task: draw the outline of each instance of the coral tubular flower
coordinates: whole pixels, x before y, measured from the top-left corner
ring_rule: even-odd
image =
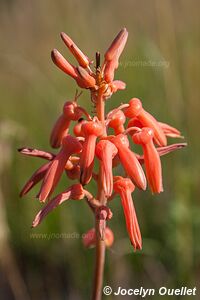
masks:
[[[100,161],[100,166],[103,180],[103,188],[106,196],[109,197],[111,196],[113,189],[113,182],[112,165],[112,161],[118,151],[115,145],[109,141],[107,140],[101,140],[96,146],[96,152],[95,150],[96,155]]]
[[[129,107],[124,110],[125,116],[129,118],[132,118],[137,117],[140,122],[142,125],[142,127],[149,127],[153,129],[154,131],[154,137],[156,141],[156,143],[160,146],[166,146],[167,144],[166,136],[165,135],[161,127],[154,117],[147,112],[143,109],[142,104],[140,100],[136,98],[134,98],[129,101]]]
[[[60,151],[53,160],[44,178],[41,189],[39,193],[39,200],[44,202],[47,198],[53,191],[59,180],[65,168],[65,166],[70,156],[73,154],[81,152],[82,148],[82,146],[78,140],[70,135],[67,135],[63,140],[62,147]]]
[[[118,61],[121,54],[124,48],[128,37],[128,33],[125,27],[124,29],[122,29],[113,41],[111,45],[106,52],[104,56],[105,58],[105,62],[104,79],[109,83],[113,81],[114,77],[114,73],[115,71],[118,67]]]
[[[180,131],[177,129],[168,124],[162,122],[158,122],[158,123],[162,129],[165,135],[165,136],[175,138],[184,138],[181,135]],[[127,126],[129,128],[135,126],[142,128],[143,127],[142,124],[137,117],[133,117],[135,118],[130,119]]]
[[[135,144],[141,144],[143,148],[144,156],[144,160],[146,171],[147,178],[151,189],[153,194],[154,193],[159,193],[163,191],[162,178],[162,170],[161,166],[160,157],[153,143],[153,129],[147,127],[143,127],[141,132],[138,132],[133,135],[132,138]]]
[[[177,144],[173,144],[163,147],[158,147],[157,150],[160,156],[166,155],[167,154],[176,150],[181,149],[187,146],[187,143],[175,143]]]
[[[56,121],[51,132],[50,140],[50,144],[52,148],[58,148],[61,146],[62,140],[64,137],[65,136],[68,134],[70,122],[71,120],[68,119],[62,114]]]
[[[85,142],[84,142],[82,151],[80,159],[80,168],[81,172],[80,179],[81,184],[85,185],[89,182],[92,176],[92,172],[94,163],[95,150],[96,142],[97,137],[103,134],[103,130],[102,125],[94,120],[83,124],[82,126],[82,130],[84,134],[85,138]]]
[[[114,129],[115,135],[119,134],[124,132],[124,124],[126,120],[126,118],[122,110],[118,110],[115,114],[113,114],[111,119],[109,120],[108,125],[110,127]]]
[[[37,157],[42,158],[49,160],[51,160],[56,156],[52,153],[48,152],[42,150],[29,148],[27,147],[23,147],[25,148],[21,148],[17,150],[22,154],[29,156]]]
[[[128,138],[124,134],[120,134],[115,137],[114,137],[110,140],[114,143],[118,150],[118,154],[121,162],[126,172],[137,186],[141,189],[145,190],[146,188],[146,179],[142,168],[134,153],[130,150]]]
[[[57,49],[53,49],[55,50],[52,50],[51,55],[53,61],[55,65],[59,68],[64,72],[76,80],[78,77],[78,73],[75,67],[68,62],[60,53]]]
[[[52,130],[50,138],[50,143],[53,148],[57,148],[61,146],[62,140],[64,136],[66,136],[69,130],[69,126],[71,121],[76,121],[81,118],[81,117],[84,113],[88,118],[89,116],[85,111],[84,109],[79,106],[78,107],[76,100],[77,96],[76,94],[75,101],[68,101],[64,104],[63,111],[62,115],[58,118]]]
[[[41,210],[39,212],[36,216],[32,224],[32,227],[37,227],[35,226],[39,225],[46,215],[54,209],[65,201],[70,199],[75,200],[79,200],[83,199],[85,195],[84,192],[83,188],[81,184],[74,184],[66,190],[48,202],[46,206]]]
[[[51,162],[47,162],[49,163],[46,163],[36,170],[29,180],[26,183],[22,189],[20,193],[20,197],[22,197],[28,193],[35,185],[43,179],[47,171],[50,166]]]
[[[60,34],[62,39],[67,47],[77,60],[80,66],[84,67],[82,68],[87,68],[89,66],[90,62],[90,61],[86,55],[84,54],[83,53],[72,40],[66,33],[63,32]]]
[[[135,250],[141,250],[142,248],[142,240],[139,225],[138,223],[136,214],[132,199],[131,194],[134,191],[135,187],[131,180],[128,178],[124,178],[120,176],[116,176],[115,179],[114,184],[114,188],[115,192],[119,194],[121,199],[125,217],[127,230],[130,238],[130,240]]]
[[[106,52],[104,56],[106,61],[113,61],[111,60],[116,59],[118,60],[124,48],[127,41],[128,36],[128,32],[126,28],[123,28],[117,35]]]
[[[83,245],[87,248],[91,248],[95,247],[96,243],[96,235],[95,228],[92,228],[84,234],[83,235]],[[112,231],[109,227],[106,227],[105,230],[105,237],[104,239],[106,247],[111,247],[114,241],[114,235]]]
[[[163,156],[174,151],[181,149],[187,146],[187,143],[174,143],[176,144],[172,144],[167,146],[161,147],[157,147],[156,149],[159,155],[159,156]],[[141,165],[142,164],[144,163],[144,155],[141,155],[137,154],[137,157]]]
[[[87,76],[86,81],[82,75],[81,77],[79,70],[78,72],[77,68],[70,64],[60,53],[57,49],[53,49],[55,50],[52,50],[51,55],[53,61],[55,65],[68,75],[74,79],[75,79],[79,87],[84,88],[88,88],[92,85],[93,86],[95,85],[95,81],[93,77],[91,75],[90,82]],[[88,75],[89,77],[89,74]]]

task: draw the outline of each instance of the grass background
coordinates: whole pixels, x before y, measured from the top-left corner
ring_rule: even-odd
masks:
[[[193,287],[199,285],[198,279],[200,275],[200,253],[199,232],[200,228],[199,181],[200,162],[199,121],[200,112],[199,93],[200,62],[199,58],[200,42],[200,22],[199,13],[200,5],[198,0],[164,0],[88,1],[75,0],[61,1],[0,0],[0,119],[0,177],[0,291],[2,299],[88,299],[91,291],[94,256],[94,249],[87,250],[82,247],[81,235],[93,226],[94,219],[84,202],[73,202],[60,206],[36,229],[30,229],[32,219],[41,206],[34,198],[37,188],[24,199],[20,199],[18,195],[23,184],[32,173],[41,163],[40,159],[21,157],[15,149],[25,146],[51,150],[48,141],[51,128],[62,108],[63,102],[74,97],[76,86],[74,82],[54,66],[50,58],[50,49],[57,48],[70,60],[70,55],[59,37],[59,32],[64,31],[72,37],[90,58],[94,58],[95,51],[99,50],[102,55],[117,32],[123,27],[127,27],[129,34],[128,42],[121,58],[121,63],[115,77],[127,82],[127,89],[114,95],[108,102],[107,110],[115,107],[121,102],[127,102],[132,96],[141,98],[146,109],[159,119],[180,129],[188,144],[188,148],[162,158],[165,193],[153,197],[149,191],[134,193],[135,204],[143,237],[143,251],[134,254],[128,239],[122,211],[118,197],[111,205],[114,215],[109,224],[115,234],[115,242],[112,248],[107,251],[104,283],[114,288],[119,286],[135,288],[140,287],[157,288],[164,286],[175,288],[183,286]],[[85,90],[79,102],[91,112],[90,95]],[[54,234],[54,238],[41,238],[31,237],[32,233]],[[57,191],[65,188],[68,184],[64,177]],[[71,234],[71,238],[63,238],[64,234]],[[95,187],[92,183],[90,188],[94,191]],[[152,299],[162,299],[158,295]],[[180,299],[174,296],[169,299]]]

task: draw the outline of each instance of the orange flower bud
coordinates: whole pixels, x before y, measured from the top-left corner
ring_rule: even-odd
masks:
[[[89,74],[85,69],[80,66],[78,66],[77,69],[80,76],[80,80],[81,79],[80,81],[78,78],[77,83],[80,83],[80,87],[82,84],[82,87],[86,88],[90,88],[94,87],[96,82],[94,77],[93,77],[90,75]]]
[[[95,247],[96,243],[96,235],[95,228],[93,228],[84,234],[83,235],[83,243],[86,248],[90,248]],[[105,230],[105,236],[104,238],[105,244],[107,247],[111,247],[114,241],[114,235],[112,231],[109,227],[106,227]]]
[[[83,66],[81,67],[86,68],[88,66],[89,66],[90,61],[89,61],[88,57],[84,54],[82,52],[72,40],[68,35],[63,32],[61,33],[61,37],[67,47],[77,60],[80,66]]]
[[[73,78],[76,79],[78,78],[78,73],[75,67],[68,62],[60,53],[57,49],[53,49],[55,50],[52,50],[51,55],[53,61],[55,65],[59,68],[64,72]]]
[[[105,59],[106,61],[110,61],[114,59],[118,59],[122,52],[124,48],[127,41],[128,35],[128,30],[127,32],[126,28],[123,28],[118,34],[115,38],[112,43],[108,49],[105,54]]]

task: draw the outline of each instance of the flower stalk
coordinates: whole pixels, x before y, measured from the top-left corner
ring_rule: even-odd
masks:
[[[48,161],[37,169],[22,189],[20,196],[24,196],[37,184],[42,181],[40,189],[36,196],[42,202],[48,201],[35,217],[31,227],[37,227],[57,206],[72,200],[85,200],[93,214],[94,222],[94,227],[87,232],[83,239],[83,245],[88,248],[95,247],[95,261],[93,285],[92,300],[102,300],[102,290],[106,247],[111,247],[115,239],[112,230],[106,225],[113,216],[110,206],[118,194],[121,199],[121,204],[124,214],[127,231],[134,250],[142,250],[142,238],[137,218],[135,206],[137,206],[135,199],[133,205],[132,193],[136,187],[142,191],[146,189],[148,184],[153,194],[163,192],[161,156],[186,146],[186,143],[179,143],[168,145],[168,138],[182,138],[180,131],[170,125],[158,121],[148,112],[143,108],[142,101],[137,98],[133,98],[105,115],[105,106],[108,99],[115,93],[126,88],[126,84],[120,80],[114,80],[115,74],[119,64],[119,59],[125,46],[128,36],[128,31],[124,27],[119,33],[105,52],[103,65],[101,67],[100,53],[96,51],[96,65],[92,67],[92,62],[79,48],[69,36],[62,32],[61,37],[66,46],[77,61],[78,66],[73,65],[55,49],[51,52],[52,59],[55,65],[74,80],[79,88],[85,89],[90,92],[91,101],[95,111],[92,117],[86,110],[78,104],[78,99],[82,93],[76,92],[74,99],[66,101],[61,114],[55,123],[50,135],[50,144],[54,150],[59,148],[58,153],[53,153],[25,147],[18,150],[25,156],[38,157]],[[52,196],[63,173],[71,180],[77,181],[55,196]],[[124,176],[113,176],[113,168],[121,164],[124,170]],[[87,184],[93,179],[97,187],[97,192],[94,197],[88,189]],[[133,143],[141,145],[143,153],[138,155],[128,141],[131,137]],[[98,174],[94,173],[94,165],[96,159],[99,165]],[[74,125],[71,133],[69,127]],[[145,167],[143,171],[143,163]]]

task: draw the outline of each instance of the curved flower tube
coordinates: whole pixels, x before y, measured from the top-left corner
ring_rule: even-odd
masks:
[[[141,250],[142,248],[142,240],[139,225],[138,223],[136,214],[131,195],[135,188],[134,184],[132,182],[129,178],[124,178],[120,176],[116,176],[114,179],[114,191],[119,194],[121,199],[122,205],[124,212],[126,223],[127,230],[130,238],[130,240],[135,250]]]
[[[56,121],[51,132],[50,139],[50,143],[51,147],[55,148],[59,148],[61,145],[63,138],[68,134],[70,123],[71,120],[68,119],[62,114]]]
[[[57,206],[70,199],[75,200],[79,200],[83,199],[85,195],[84,192],[83,188],[81,184],[74,184],[66,190],[48,202],[46,206],[42,209],[39,212],[36,216],[32,224],[32,227],[35,227],[40,224],[47,214],[56,208]]]
[[[153,116],[143,109],[141,101],[137,98],[132,98],[129,102],[129,107],[124,109],[125,116],[129,118],[132,118],[137,117],[140,122],[142,125],[142,127],[149,127],[153,129],[154,131],[154,137],[158,146],[166,146],[167,144],[167,140],[165,135],[161,127],[158,122]]]
[[[56,156],[53,153],[37,149],[30,148],[26,147],[24,147],[17,150],[22,154],[29,156],[37,157],[49,160],[51,160]]]
[[[82,114],[83,114],[83,110],[78,106],[76,101],[67,101],[64,105],[62,114],[57,120],[52,130],[50,138],[50,143],[53,148],[59,148],[61,145],[63,137],[66,136],[69,130],[69,126],[71,121],[76,121],[81,118]]]
[[[166,137],[177,138],[184,138],[181,135],[180,131],[177,129],[168,124],[162,122],[158,122],[158,123],[162,129]],[[137,117],[133,117],[135,118],[130,119],[127,126],[129,128],[135,126],[140,127],[138,128],[142,128],[143,127],[141,123]]]
[[[87,88],[94,87],[95,85],[95,80],[91,75],[90,77],[89,73],[87,77],[82,74],[80,74],[80,70],[79,70],[68,62],[60,53],[57,49],[53,49],[51,53],[52,60],[57,67],[74,79],[75,79],[79,87],[83,88]]]
[[[161,147],[157,147],[156,149],[160,157],[172,152],[183,148],[187,146],[187,143],[174,143],[176,144],[172,144],[167,146]],[[142,155],[136,154],[138,161],[139,159],[140,164],[143,164],[144,162],[144,155]]]
[[[20,193],[20,197],[22,197],[28,193],[33,187],[45,177],[45,175],[51,164],[51,162],[47,162],[49,163],[46,163],[36,170],[29,180],[26,183],[22,189]]]
[[[124,48],[127,41],[128,36],[128,32],[126,28],[123,28],[117,35],[111,44],[107,51],[106,51],[104,56],[106,61],[113,61],[111,60],[116,59],[118,60]]]
[[[115,71],[118,67],[119,62],[118,61],[121,54],[124,48],[127,41],[128,35],[128,31],[125,29],[127,28],[123,28],[118,34],[109,47],[104,56],[105,58],[104,67],[105,65],[104,73],[104,77],[105,81],[109,83],[113,81],[114,77],[114,73]]]
[[[152,193],[159,193],[163,191],[162,176],[162,170],[161,166],[160,157],[153,143],[153,131],[152,129],[147,127],[143,127],[141,131],[136,133],[132,136],[132,138],[135,144],[139,144],[142,145],[143,150],[144,154],[144,162],[146,170],[146,173],[149,184],[152,191]]]
[[[101,174],[102,174],[103,187],[106,197],[110,197],[112,193],[113,189],[113,180],[112,165],[112,161],[113,159],[116,155],[118,151],[115,145],[109,141],[107,140],[102,140],[96,145],[96,149],[95,151],[96,155],[100,161]]]
[[[126,172],[131,178],[136,185],[141,189],[145,190],[146,188],[146,180],[145,175],[141,166],[136,156],[129,148],[129,142],[127,136],[123,134],[119,134],[111,139],[111,142],[117,147],[118,151],[118,155],[123,166]]]
[[[80,181],[83,185],[87,184],[90,180],[92,176],[92,174],[94,163],[95,149],[96,141],[97,137],[103,134],[103,129],[101,124],[95,120],[82,124],[82,131],[85,137],[85,140],[83,144],[83,147],[80,159],[80,172],[81,170],[80,177]]]
[[[70,135],[65,136],[63,139],[62,147],[60,151],[53,160],[44,178],[39,195],[39,200],[44,202],[47,198],[52,193],[60,178],[65,168],[65,166],[68,160],[71,155],[76,153],[80,153],[82,149],[82,146],[78,140]]]

